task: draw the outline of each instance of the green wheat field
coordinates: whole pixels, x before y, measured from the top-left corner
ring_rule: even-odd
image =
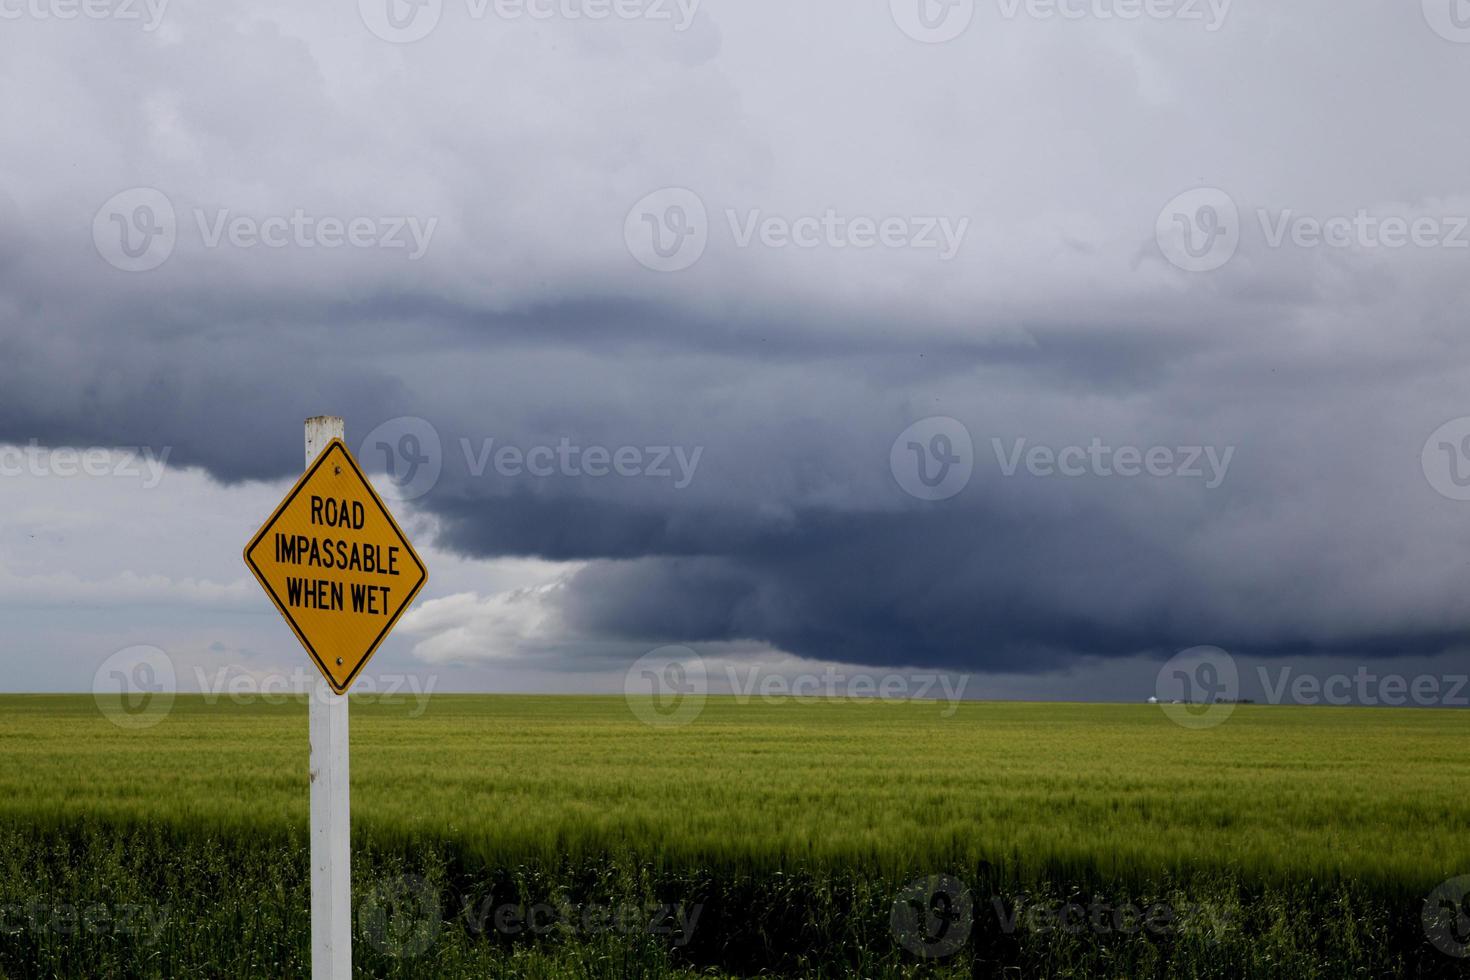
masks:
[[[434,696],[427,701],[352,705],[355,962],[360,976],[662,976],[1327,977],[1470,976],[1470,960],[1443,951],[1425,924],[1426,897],[1445,881],[1470,874],[1470,713],[1459,711],[1239,706],[1222,726],[1196,731],[1174,724],[1158,706],[990,703],[778,702],[711,698],[692,724],[663,728],[641,723],[623,697]],[[112,723],[91,696],[0,696],[0,977],[302,976],[310,971],[306,702],[270,704],[180,696],[157,725],[135,731]],[[1462,943],[1464,922],[1451,907],[1446,928]]]

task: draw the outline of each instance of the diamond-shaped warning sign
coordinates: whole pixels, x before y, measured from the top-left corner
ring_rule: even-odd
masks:
[[[335,692],[343,695],[426,582],[427,569],[341,440],[333,440],[312,464],[245,549],[245,561],[292,628]]]

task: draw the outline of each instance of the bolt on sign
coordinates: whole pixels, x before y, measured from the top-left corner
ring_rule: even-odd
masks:
[[[245,549],[245,560],[336,693],[343,695],[427,581],[427,569],[343,442],[334,438],[320,454]]]

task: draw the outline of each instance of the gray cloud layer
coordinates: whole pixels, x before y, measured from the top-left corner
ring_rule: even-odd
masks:
[[[911,41],[882,6],[708,3],[685,33],[655,22],[475,21],[451,4],[435,33],[411,46],[376,39],[350,5],[310,11],[279,3],[234,13],[171,7],[154,33],[115,23],[14,22],[0,40],[0,190],[0,443],[157,445],[229,482],[299,469],[299,420],[326,410],[346,416],[351,442],[399,415],[428,419],[441,439],[443,476],[416,504],[440,519],[440,545],[467,555],[589,560],[554,599],[569,629],[613,642],[763,641],[798,654],[847,662],[1026,671],[1209,643],[1246,653],[1431,654],[1453,646],[1467,627],[1465,504],[1436,492],[1420,461],[1429,433],[1470,411],[1465,339],[1469,247],[1272,247],[1260,216],[1452,218],[1470,213],[1459,102],[1470,77],[1470,47],[1436,35],[1420,10],[1356,2],[1234,6],[1218,32],[1185,22],[1013,19],[982,3],[968,33],[942,46]],[[833,210],[849,217],[968,217],[970,230],[954,260],[919,249],[740,246],[726,211],[792,220]],[[382,248],[209,247],[206,225],[222,210],[257,221],[302,210],[316,217],[438,220],[423,258]],[[1191,477],[1005,475],[1004,456],[1022,438],[1028,445],[1234,449],[1218,488]],[[518,446],[676,447],[703,452],[687,488],[661,478],[475,473],[486,440]],[[1155,236],[1156,219],[1171,197],[1198,186],[1222,187],[1240,208],[1240,250],[1222,269],[1190,274],[1169,264]],[[129,275],[104,262],[91,235],[96,209],[128,187],[157,187],[177,212],[178,244],[161,268]],[[660,275],[637,264],[623,236],[630,207],[665,186],[693,189],[708,210],[709,247],[692,268]],[[890,448],[904,428],[931,415],[958,419],[973,437],[973,477],[948,500],[915,500],[890,470]]]

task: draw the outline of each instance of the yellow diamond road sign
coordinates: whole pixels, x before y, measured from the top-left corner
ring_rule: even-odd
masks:
[[[341,440],[333,440],[305,473],[245,549],[245,560],[337,694],[344,694],[427,580],[427,569]]]

